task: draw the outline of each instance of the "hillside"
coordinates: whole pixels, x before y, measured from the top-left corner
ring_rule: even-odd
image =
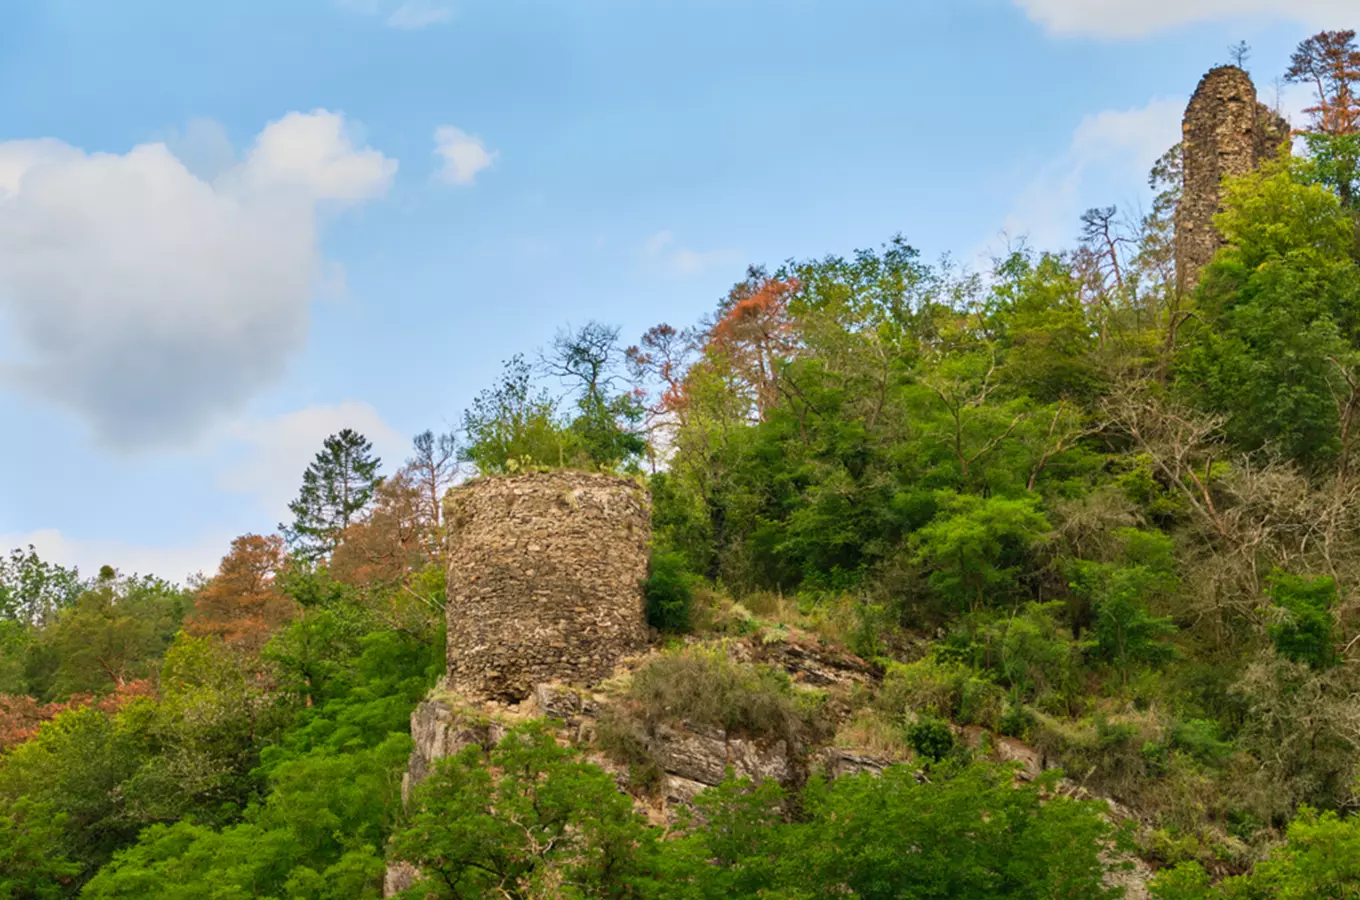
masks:
[[[305,474],[282,534],[238,537],[213,577],[184,587],[107,568],[91,579],[16,550],[0,567],[0,897],[330,898],[441,897],[1117,898],[1360,897],[1360,267],[1360,52],[1353,33],[1323,33],[1298,51],[1327,75],[1294,148],[1239,68],[1211,71],[1187,113],[1187,146],[1171,148],[1151,176],[1160,196],[1146,217],[1097,208],[1082,217],[1080,246],[1060,253],[1018,246],[982,275],[927,261],[901,236],[874,249],[752,268],[700,323],[655,326],[630,347],[606,324],[565,330],[531,362],[518,356],[466,412],[457,434],[417,436],[409,461],[385,472],[362,434],[332,435]],[[562,546],[585,561],[561,583],[601,583],[617,619],[549,632],[533,611],[569,605],[544,568]],[[544,647],[584,648],[560,679],[504,649],[539,625]],[[568,534],[542,522],[577,522],[597,485],[602,497],[628,496],[627,514]],[[468,584],[511,585],[469,618]],[[509,573],[498,553],[513,544],[523,564]],[[544,483],[545,511],[523,512]]]

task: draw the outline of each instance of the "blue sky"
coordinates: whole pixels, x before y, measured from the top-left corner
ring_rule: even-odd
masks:
[[[46,556],[87,569],[106,563],[174,578],[214,565],[235,534],[273,530],[323,436],[348,425],[369,433],[386,459],[399,463],[413,432],[455,425],[470,398],[494,379],[504,358],[541,346],[562,323],[614,322],[629,340],[660,320],[686,325],[705,313],[749,264],[852,251],[902,233],[930,258],[948,251],[969,264],[1011,235],[1054,249],[1070,242],[1080,210],[1096,204],[1141,202],[1147,165],[1177,138],[1181,109],[1201,74],[1241,38],[1254,45],[1250,65],[1267,100],[1294,44],[1318,28],[1360,26],[1354,0],[501,0],[239,0],[229,3],[134,0],[6,0],[0,7],[0,422],[0,545],[36,544]]]

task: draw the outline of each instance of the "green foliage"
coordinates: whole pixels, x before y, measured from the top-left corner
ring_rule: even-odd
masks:
[[[1148,605],[1174,588],[1176,582],[1171,540],[1163,534],[1127,529],[1118,534],[1124,548],[1125,563],[1119,564],[1072,561],[1070,589],[1089,604],[1094,614],[1092,650],[1096,657],[1113,665],[1126,683],[1135,665],[1159,665],[1175,656],[1175,650],[1167,639],[1177,631],[1170,618],[1152,616]]]
[[[813,778],[800,798],[803,817],[791,822],[779,816],[784,794],[774,783],[731,782],[700,796],[697,803],[704,824],[669,846],[663,864],[664,896],[685,898],[768,897],[826,898],[852,896],[875,900],[952,897],[1017,900],[1072,896],[1116,898],[1117,890],[1101,883],[1106,867],[1099,855],[1113,831],[1096,805],[1058,798],[1042,801],[1043,785],[1014,787],[1010,769],[977,765],[961,769],[937,768],[923,784],[907,766],[892,766],[880,776],[855,775],[828,782]]]
[[[41,809],[62,825],[59,840],[53,840],[50,831],[45,839],[55,844],[54,851],[90,871],[104,863],[116,849],[129,842],[137,833],[138,823],[130,813],[119,787],[135,773],[144,759],[138,736],[104,713],[88,707],[64,712],[41,729],[37,736],[7,753],[0,768],[0,807],[28,801],[30,809]]]
[[[315,560],[328,556],[338,544],[343,533],[371,503],[381,478],[377,473],[382,460],[372,455],[372,443],[362,435],[348,428],[326,438],[322,449],[305,471],[299,496],[288,505],[295,518],[291,526],[279,525],[289,542],[304,559]]]
[[[45,625],[60,611],[72,605],[85,587],[76,569],[68,569],[42,560],[31,545],[25,551],[14,548],[7,557],[0,557],[0,621],[6,620],[38,626]]]
[[[1229,242],[1205,272],[1199,309],[1206,322],[1186,349],[1178,379],[1196,404],[1228,414],[1227,433],[1243,450],[1270,448],[1310,466],[1333,458],[1343,449],[1335,392],[1344,389],[1346,368],[1354,364],[1360,299],[1360,269],[1354,259],[1355,225],[1332,191],[1307,181],[1297,165],[1281,163],[1229,182],[1224,207],[1215,224]]]
[[[938,762],[944,759],[954,748],[955,743],[953,734],[947,723],[936,719],[924,718],[907,726],[906,737],[909,744],[916,753],[929,760]]]
[[[1150,886],[1155,900],[1257,900],[1353,900],[1360,897],[1360,819],[1352,818],[1345,820],[1330,812],[1321,814],[1305,808],[1288,828],[1287,842],[1258,864],[1250,874],[1226,879],[1216,885],[1197,863],[1186,863],[1159,875]]]
[[[644,874],[655,849],[656,834],[633,809],[632,803],[603,771],[582,761],[577,751],[561,747],[543,723],[530,723],[511,730],[490,754],[473,745],[436,764],[430,776],[416,789],[409,823],[392,838],[393,854],[419,867],[423,877],[401,897],[478,898],[497,895],[518,898],[541,896],[632,897],[634,883]]]
[[[993,727],[998,724],[1004,708],[1004,693],[996,684],[956,661],[928,657],[911,664],[894,664],[889,666],[876,702],[882,711],[905,722],[916,716]]]
[[[1273,579],[1269,591],[1272,601],[1283,614],[1283,619],[1268,626],[1267,632],[1279,653],[1286,658],[1320,669],[1335,665],[1337,658],[1333,635],[1334,624],[1331,610],[1338,598],[1335,580],[1325,577],[1312,578],[1280,574]]]
[[[942,494],[939,498],[940,514],[911,538],[917,562],[931,569],[929,583],[936,593],[955,608],[976,612],[987,606],[1021,598],[1023,589],[1021,579],[1031,564],[1031,549],[1043,540],[1050,527],[1033,497],[1013,499]]]
[[[674,552],[653,552],[648,577],[643,586],[646,603],[646,615],[649,624],[663,632],[682,633],[690,630],[692,605],[696,578],[686,570],[686,561],[682,555]]]
[[[464,415],[463,427],[466,437],[462,449],[462,458],[484,474],[502,474],[528,466],[565,466],[576,455],[578,436],[558,421],[556,406],[546,391],[534,386],[531,366],[520,356],[516,356],[506,363],[501,379],[495,386],[479,393]]]
[[[820,728],[816,696],[796,690],[785,671],[763,665],[736,662],[729,657],[724,646],[711,649],[694,647],[665,653],[634,673],[628,691],[628,699],[637,706],[639,716],[646,722],[677,721],[720,727],[727,731],[755,736],[806,737]]]
[[[54,900],[64,895],[63,883],[78,875],[82,867],[66,858],[63,838],[67,820],[64,814],[54,813],[50,806],[36,803],[27,797],[21,797],[0,811],[0,898],[19,900]]]

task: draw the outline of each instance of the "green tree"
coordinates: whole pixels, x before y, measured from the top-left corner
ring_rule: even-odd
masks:
[[[500,381],[493,387],[480,392],[465,412],[463,426],[467,439],[461,450],[463,460],[472,463],[482,474],[501,474],[526,465],[565,466],[576,455],[576,435],[558,421],[556,405],[545,391],[534,384],[532,368],[518,354],[506,363]]]
[[[1182,355],[1179,381],[1193,402],[1228,415],[1226,432],[1240,448],[1251,452],[1266,448],[1310,466],[1350,454],[1350,432],[1341,430],[1342,415],[1356,403],[1352,385],[1360,323],[1360,269],[1354,259],[1355,225],[1332,191],[1309,182],[1299,164],[1282,162],[1228,183],[1223,211],[1214,221],[1228,243],[1206,270],[1197,303],[1204,327],[1197,328]]]
[[[430,776],[416,789],[409,824],[392,838],[394,855],[417,866],[424,877],[402,897],[478,898],[495,895],[514,899],[541,896],[630,897],[632,884],[644,873],[657,839],[608,775],[580,759],[579,752],[561,747],[543,723],[531,723],[514,728],[489,755],[474,745],[437,764]]]
[[[1281,620],[1267,626],[1268,635],[1281,655],[1296,662],[1304,663],[1315,669],[1328,668],[1336,663],[1337,657],[1333,636],[1334,626],[1332,608],[1338,599],[1335,580],[1325,577],[1314,578],[1281,574],[1272,579],[1269,591],[1271,599],[1283,616]]]
[[[1017,600],[1021,595],[1020,577],[1025,573],[1031,549],[1045,538],[1051,527],[1032,496],[1014,499],[940,494],[941,513],[911,537],[916,562],[929,570],[929,584],[940,596],[955,606],[978,612],[991,601]]]
[[[42,627],[51,622],[59,611],[72,605],[86,587],[76,569],[68,569],[42,560],[31,545],[25,551],[14,548],[7,557],[0,557],[0,620],[8,620]]]
[[[53,669],[34,688],[48,699],[58,699],[77,693],[105,694],[128,682],[153,675],[191,603],[187,592],[155,577],[112,577],[101,579],[78,597],[74,604],[60,613],[50,627],[44,630],[37,640],[52,653]]]
[[[1072,562],[1070,587],[1077,596],[1089,604],[1093,617],[1091,648],[1097,658],[1114,665],[1124,683],[1136,664],[1155,665],[1174,658],[1174,647],[1167,641],[1177,631],[1170,618],[1151,615],[1148,604],[1167,594],[1176,584],[1171,540],[1162,533],[1125,529],[1119,533],[1125,559],[1122,563],[1099,563],[1077,560]]]
[[[288,505],[295,518],[292,526],[279,525],[289,541],[304,558],[315,560],[328,556],[338,545],[344,532],[368,506],[381,479],[377,473],[382,460],[372,455],[372,442],[351,429],[344,429],[325,439],[322,449],[306,470],[298,498]]]
[[[0,898],[7,900],[55,900],[66,895],[66,884],[81,871],[81,865],[66,858],[62,836],[68,820],[64,814],[54,813],[51,807],[38,804],[26,797],[21,797],[0,812]]]
[[[698,797],[700,817],[685,837],[665,845],[660,896],[685,898],[774,897],[818,899],[851,896],[874,900],[918,900],[962,896],[978,900],[1071,897],[1115,898],[1120,891],[1102,883],[1108,867],[1101,854],[1116,835],[1097,804],[1044,797],[1044,786],[1056,782],[1052,773],[1037,784],[1015,787],[1011,768],[978,765],[962,769],[938,766],[923,784],[909,766],[892,766],[879,776],[855,775],[828,781],[814,777],[801,795],[801,818],[790,823],[782,815],[784,793],[773,781],[757,787],[748,781],[732,781]]]
[[[1198,863],[1185,863],[1160,875],[1150,884],[1154,900],[1321,900],[1355,900],[1360,897],[1360,818],[1343,819],[1333,812],[1319,814],[1305,807],[1288,828],[1286,843],[1276,849],[1249,874],[1225,879],[1215,885]]]

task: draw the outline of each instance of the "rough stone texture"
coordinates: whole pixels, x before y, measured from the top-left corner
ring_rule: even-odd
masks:
[[[411,888],[420,877],[420,872],[417,868],[406,862],[398,860],[389,863],[385,873],[383,887],[383,897],[392,897]]]
[[[649,741],[649,749],[668,776],[712,786],[721,783],[729,765],[737,777],[749,777],[757,781],[769,779],[788,781],[791,775],[788,746],[783,740],[763,743],[728,735],[720,729],[691,726],[658,725]]]
[[[447,502],[450,564],[448,574],[448,686],[468,700],[490,699],[514,704],[526,698],[535,683],[554,681],[587,686],[607,677],[621,658],[644,649],[648,640],[640,584],[646,575],[650,535],[649,496],[635,481],[612,476],[563,471],[473,481],[452,492]]]
[[[1222,244],[1222,239],[1213,226],[1213,216],[1220,211],[1223,177],[1246,175],[1276,155],[1290,133],[1287,121],[1258,101],[1255,87],[1247,72],[1232,65],[1212,69],[1201,81],[1184,115],[1182,143],[1184,182],[1181,199],[1177,209],[1175,247],[1177,291],[1190,292],[1197,285],[1201,271]]]

